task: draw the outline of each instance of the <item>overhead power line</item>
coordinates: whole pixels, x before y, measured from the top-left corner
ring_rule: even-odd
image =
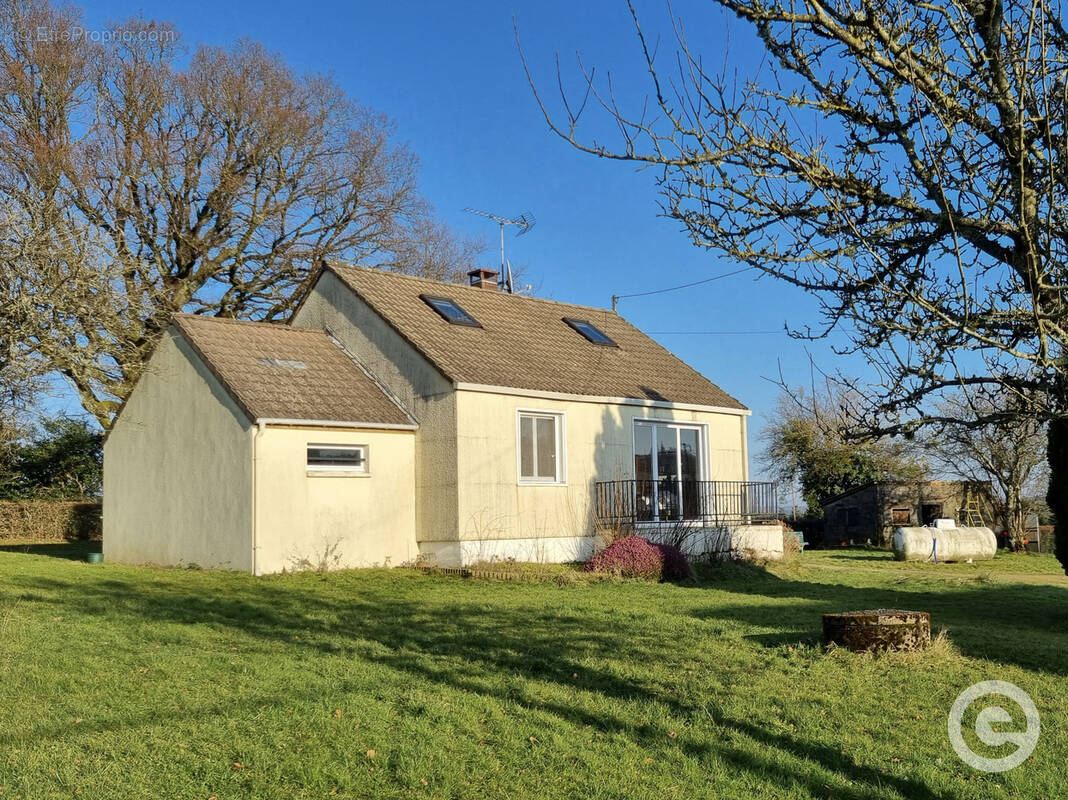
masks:
[[[699,336],[738,335],[791,335],[791,331],[784,328],[775,330],[731,331],[727,330],[719,331],[698,331],[676,330],[654,331],[644,331],[650,335],[676,335]],[[822,332],[812,337],[821,339],[834,335],[850,335],[849,331],[837,330]],[[802,336],[798,338],[810,338],[807,336]]]
[[[784,334],[786,330],[778,330],[737,331],[646,331],[651,335],[753,335],[761,335]]]
[[[704,279],[670,287],[642,292],[632,293],[612,296],[612,310],[616,312],[619,299],[653,295],[675,291],[715,281],[736,275],[755,268],[750,266],[741,268]]]

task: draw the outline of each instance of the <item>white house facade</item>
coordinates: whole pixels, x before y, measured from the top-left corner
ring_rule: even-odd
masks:
[[[748,482],[747,408],[613,312],[499,292],[488,270],[474,272],[471,287],[331,264],[321,269],[288,326],[179,316],[149,363],[105,443],[104,544],[108,560],[222,567],[265,573],[288,569],[349,567],[424,562],[453,566],[489,560],[575,561],[591,555],[599,528],[626,525],[653,532],[685,524],[701,531],[708,549],[729,550],[745,547],[775,558],[777,529],[753,524],[775,515],[773,487]]]

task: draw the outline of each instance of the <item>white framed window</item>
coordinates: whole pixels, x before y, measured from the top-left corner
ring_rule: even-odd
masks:
[[[368,475],[368,449],[366,445],[352,445],[318,444],[307,444],[307,472],[311,475]]]
[[[706,473],[706,427],[701,424],[690,424],[668,420],[634,419],[633,435],[635,485],[639,519],[647,521],[681,520],[699,518],[704,507],[714,500],[702,486]]]
[[[565,417],[562,412],[519,409],[517,413],[517,456],[518,480],[520,484],[562,485],[566,483]]]

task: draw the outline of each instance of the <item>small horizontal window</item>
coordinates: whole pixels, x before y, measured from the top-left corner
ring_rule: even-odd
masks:
[[[892,523],[896,525],[911,525],[911,509],[907,508],[892,508]]]
[[[473,327],[482,327],[478,321],[461,307],[457,302],[449,298],[426,295],[420,295],[421,299],[442,317],[451,324],[462,325]]]
[[[619,347],[616,343],[601,330],[588,321],[571,318],[563,318],[563,321],[574,329],[592,343],[604,346]]]
[[[350,446],[310,444],[307,449],[307,467],[309,471],[328,471],[358,473],[367,473],[367,448],[363,446]]]

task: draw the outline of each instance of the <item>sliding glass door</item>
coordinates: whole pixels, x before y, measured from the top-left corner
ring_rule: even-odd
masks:
[[[648,421],[635,421],[634,440],[635,477],[639,519],[649,521],[667,521],[689,519],[699,516],[700,481],[703,473],[700,427]]]

